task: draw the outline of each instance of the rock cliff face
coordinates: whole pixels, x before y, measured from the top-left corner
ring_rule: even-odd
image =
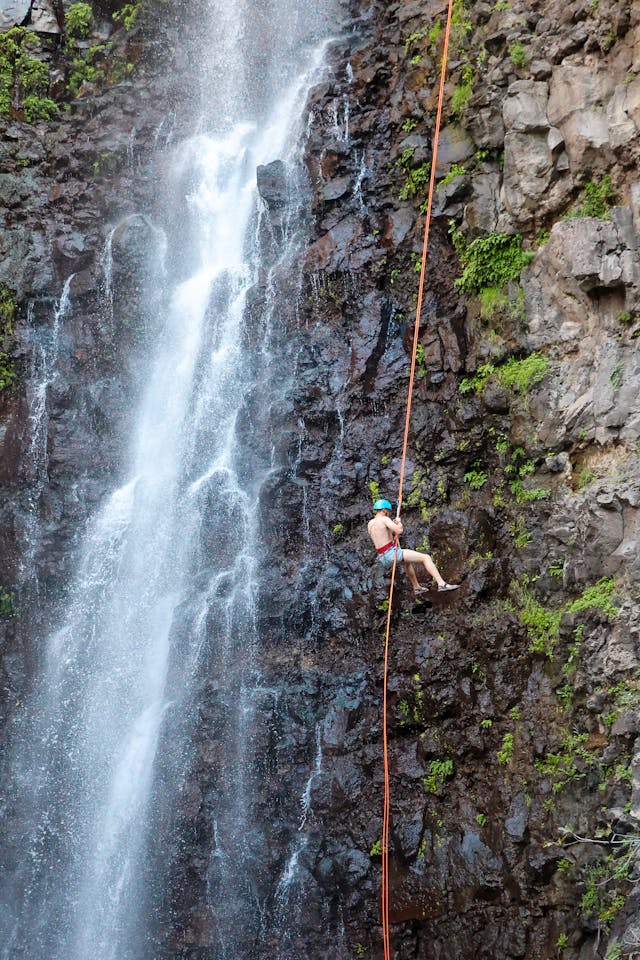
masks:
[[[625,1],[456,2],[437,195],[428,266],[404,508],[405,543],[430,549],[447,579],[464,582],[459,594],[415,605],[402,576],[394,602],[390,689],[392,790],[391,912],[397,958],[632,957],[638,952],[636,837],[640,815],[640,608],[638,603],[640,508],[640,258],[640,182],[640,15]],[[423,219],[445,4],[409,2],[353,4],[344,11],[344,36],[330,47],[328,78],[311,93],[304,157],[310,191],[305,215],[310,233],[301,268],[302,297],[289,276],[281,276],[283,357],[292,386],[269,427],[280,465],[263,494],[264,564],[260,610],[264,675],[278,695],[258,709],[265,770],[255,816],[273,820],[272,859],[255,885],[271,919],[257,957],[377,956],[382,786],[380,690],[387,579],[375,562],[365,530],[371,496],[396,490]],[[1,240],[0,279],[16,298],[19,317],[4,346],[16,359],[16,380],[2,394],[2,712],[10,713],[28,681],[33,646],[62,597],[81,522],[118,471],[136,389],[134,373],[154,316],[153,284],[140,260],[163,218],[153,203],[156,149],[188,125],[189,84],[176,49],[178,83],[166,79],[172,14],[158,9],[112,38],[131,78],[86,87],[65,119],[26,125],[18,115],[5,125],[0,174],[7,221]],[[199,763],[185,807],[183,863],[176,869],[167,957],[216,957],[206,898],[206,863],[212,847],[207,800],[215,743],[208,724],[216,693],[203,703]],[[288,192],[278,163],[260,170],[258,186],[276,238]],[[57,371],[39,441],[34,439],[36,366],[54,360]],[[51,73],[70,69],[54,45],[48,53]],[[71,273],[72,310],[54,305]],[[37,521],[38,543],[27,535]]]

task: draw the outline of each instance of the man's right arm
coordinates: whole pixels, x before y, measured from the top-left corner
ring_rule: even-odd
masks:
[[[402,534],[403,530],[403,525],[399,519],[393,519],[385,517],[385,526],[394,534]]]

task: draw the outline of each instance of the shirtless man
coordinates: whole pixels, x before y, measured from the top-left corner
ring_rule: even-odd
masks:
[[[376,515],[368,522],[368,531],[379,556],[380,562],[385,566],[393,564],[394,556],[397,551],[397,560],[403,562],[415,595],[427,592],[427,587],[420,586],[414,569],[413,564],[421,564],[429,576],[434,578],[438,585],[438,592],[450,591],[458,589],[459,585],[446,583],[429,555],[421,552],[396,547],[394,542],[396,534],[400,535],[403,531],[403,525],[399,519],[391,519],[392,505],[388,500],[379,499],[373,504],[373,509]]]

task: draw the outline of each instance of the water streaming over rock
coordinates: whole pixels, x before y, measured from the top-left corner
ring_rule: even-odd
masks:
[[[107,496],[89,521],[64,617],[43,645],[32,699],[14,719],[6,782],[11,785],[2,818],[12,837],[0,898],[0,957],[5,960],[149,960],[177,955],[171,919],[183,840],[188,774],[198,762],[193,736],[206,723],[217,749],[208,761],[214,769],[210,847],[200,899],[192,920],[209,958],[232,960],[254,957],[264,904],[258,902],[254,878],[265,870],[268,825],[253,816],[253,793],[259,773],[253,747],[256,706],[266,695],[257,666],[258,503],[261,486],[272,467],[272,445],[264,439],[260,414],[278,388],[270,381],[279,319],[275,288],[267,279],[261,308],[248,319],[247,298],[260,277],[260,228],[255,189],[255,166],[279,158],[289,159],[288,190],[294,201],[299,192],[294,156],[305,93],[321,62],[322,19],[293,0],[254,5],[237,2],[208,5],[217,43],[205,48],[203,110],[198,134],[175,150],[167,240],[166,315],[158,319],[157,336],[122,482]],[[268,241],[276,252],[271,260],[294,262],[296,203]],[[40,444],[42,399],[37,390],[32,399],[35,443]],[[252,419],[246,409],[256,382],[267,385]],[[111,233],[106,250],[106,295],[112,301]],[[41,379],[45,391],[56,358],[52,351]],[[51,335],[55,336],[64,296]]]

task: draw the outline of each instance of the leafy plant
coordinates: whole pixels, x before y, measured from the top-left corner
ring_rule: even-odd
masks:
[[[592,586],[585,589],[579,598],[568,605],[568,613],[577,613],[583,611],[598,609],[605,613],[609,618],[616,618],[620,609],[613,604],[611,599],[616,586],[614,577],[602,577]]]
[[[9,618],[15,614],[15,601],[14,594],[0,587],[0,617]]]
[[[17,307],[11,291],[5,284],[0,283],[0,391],[9,387],[16,377],[14,361],[7,349],[8,344],[13,332]]]
[[[437,192],[457,177],[465,175],[466,171],[463,166],[453,162],[448,172],[437,185],[436,190]]]
[[[486,472],[473,469],[464,474],[464,482],[468,484],[472,490],[476,490],[481,489],[487,481],[488,475]]]
[[[113,19],[118,22],[121,22],[124,26],[126,31],[130,31],[134,25],[140,13],[141,7],[141,3],[126,3],[123,8],[113,14]]]
[[[520,41],[513,41],[508,48],[508,52],[512,62],[516,67],[521,68],[525,66],[527,58],[525,46]]]
[[[38,48],[38,39],[24,27],[17,27],[0,34],[0,118],[9,119],[13,107],[21,110],[24,120],[29,123],[50,119],[58,113],[58,106],[47,96],[49,84],[49,74],[47,64],[30,54]]]
[[[454,89],[451,101],[451,112],[453,117],[460,117],[464,112],[473,93],[473,82],[474,78],[473,69],[469,64],[462,70],[461,81]]]
[[[511,733],[506,733],[503,738],[501,747],[497,752],[498,763],[502,765],[507,765],[513,756],[514,746],[514,735]]]
[[[370,847],[369,856],[372,858],[382,855],[382,844],[380,839],[375,841],[371,848]]]
[[[570,218],[581,217],[593,217],[601,219],[609,219],[611,204],[615,196],[612,188],[610,175],[606,175],[598,182],[590,181],[585,185],[582,203],[579,208],[570,214]]]
[[[426,790],[431,794],[435,794],[441,785],[449,778],[453,776],[454,765],[453,760],[449,759],[444,760],[437,759],[429,761],[429,773],[423,780],[423,784]]]
[[[528,589],[524,588],[521,592],[520,597],[519,618],[526,628],[530,642],[529,651],[533,653],[543,653],[547,658],[552,659],[555,646],[558,640],[563,608],[554,609],[543,606]]]
[[[75,39],[86,39],[90,34],[94,25],[94,21],[93,12],[90,4],[85,2],[78,2],[72,4],[67,11],[65,17],[65,26],[67,35]]]
[[[550,361],[544,355],[535,352],[519,360],[512,356],[497,372],[497,378],[503,387],[512,389],[521,394],[527,394],[530,388],[542,381],[548,371]]]
[[[610,376],[610,382],[614,393],[618,391],[621,387],[623,378],[622,375],[622,364],[619,362],[613,366]]]
[[[520,234],[512,235],[493,233],[485,238],[477,238],[468,244],[460,231],[453,226],[450,231],[463,268],[462,275],[454,282],[463,294],[472,295],[487,287],[501,288],[510,281],[519,278],[523,268],[530,262],[534,253],[522,251],[522,240]]]

